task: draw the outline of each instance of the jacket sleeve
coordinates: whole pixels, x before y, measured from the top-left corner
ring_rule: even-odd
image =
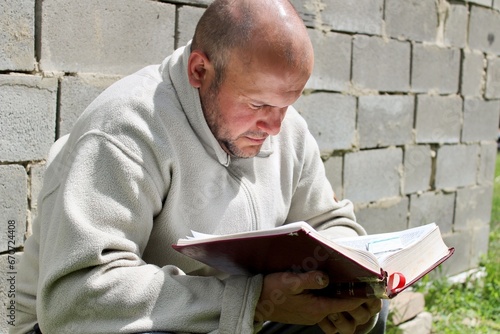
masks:
[[[110,333],[151,331],[244,333],[253,331],[254,310],[259,296],[262,283],[262,276],[247,277],[237,276],[223,280],[213,277],[201,277],[185,275],[180,269],[171,265],[160,267],[146,263],[141,258],[151,232],[154,218],[162,208],[162,189],[144,166],[142,158],[102,132],[83,136],[72,152],[66,154],[69,162],[64,162],[58,156],[46,172],[53,173],[50,184],[44,193],[40,211],[39,259],[40,267],[37,294],[37,317],[43,333]]]

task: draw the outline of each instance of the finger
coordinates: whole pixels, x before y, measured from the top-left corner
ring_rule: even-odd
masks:
[[[323,320],[318,323],[318,325],[323,332],[327,334],[338,334],[339,332],[337,328],[335,326],[328,318],[324,318]]]
[[[306,290],[313,290],[325,288],[329,282],[328,276],[324,273],[320,271],[310,271],[312,272],[298,273],[286,273],[282,276],[284,281],[292,283],[289,286],[292,293],[300,293]]]
[[[346,314],[347,312],[348,316],[346,317],[352,317],[356,325],[364,324],[368,322],[374,315],[380,312],[382,305],[382,301],[378,299],[373,299],[364,303],[358,307],[352,310],[343,313]]]
[[[363,324],[367,323],[370,319],[372,316],[366,304],[364,304],[348,312],[344,312],[349,314],[349,318],[350,316],[354,321],[356,325]]]
[[[373,299],[365,303],[365,305],[372,316],[380,312],[382,308],[383,304],[382,300],[378,299]]]
[[[340,333],[345,334],[353,334],[356,328],[356,324],[353,318],[347,313],[335,313],[333,314],[332,314],[327,317],[337,329]]]

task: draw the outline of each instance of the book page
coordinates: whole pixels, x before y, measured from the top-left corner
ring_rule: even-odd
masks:
[[[438,226],[434,223],[398,232],[376,234],[358,237],[354,237],[334,239],[334,242],[344,246],[372,252],[380,260],[393,253],[410,246],[414,243],[422,239]]]
[[[424,235],[422,239],[417,243],[413,243],[400,251],[386,255],[380,261],[383,263],[384,269],[391,273],[396,272],[404,274],[407,282],[411,282],[427,271],[435,267],[440,259],[447,255],[450,251],[444,242],[437,227],[429,233]]]

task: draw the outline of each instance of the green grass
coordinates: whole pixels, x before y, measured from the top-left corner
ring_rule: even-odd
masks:
[[[500,155],[497,155],[496,166],[489,246],[487,256],[482,259],[480,265],[486,275],[482,278],[470,279],[464,283],[452,284],[444,278],[430,281],[428,277],[424,278],[421,283],[417,285],[416,290],[425,293],[426,310],[433,315],[432,333],[446,334],[465,333],[500,333]],[[388,334],[398,334],[398,329],[389,323]]]

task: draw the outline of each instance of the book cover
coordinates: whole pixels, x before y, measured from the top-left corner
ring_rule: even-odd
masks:
[[[303,272],[315,270],[325,271],[330,277],[330,285],[320,292],[332,296],[342,297],[347,296],[391,298],[403,290],[444,261],[453,253],[453,249],[446,248],[446,254],[442,255],[432,261],[432,266],[420,269],[420,277],[407,281],[404,274],[396,271],[389,273],[382,267],[375,256],[368,251],[346,246],[326,238],[304,222],[286,225],[272,230],[246,232],[223,236],[205,236],[188,240],[182,240],[171,246],[183,254],[229,274],[236,275],[243,275],[266,274],[276,272]]]

